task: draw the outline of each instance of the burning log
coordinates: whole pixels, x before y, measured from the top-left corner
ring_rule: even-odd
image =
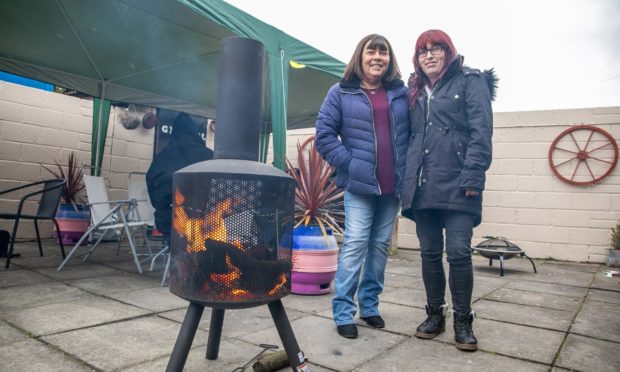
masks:
[[[199,280],[214,280],[212,274],[220,275],[230,275],[230,280],[235,280],[242,289],[246,289],[254,293],[263,294],[270,292],[275,287],[282,282],[282,275],[286,275],[291,269],[291,264],[285,261],[275,260],[271,261],[257,260],[232,244],[210,239],[207,239],[204,244],[206,250],[201,252],[197,252],[198,267],[208,267],[211,269],[202,276]]]

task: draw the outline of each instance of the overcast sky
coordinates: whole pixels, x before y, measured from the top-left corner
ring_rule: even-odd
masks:
[[[413,69],[411,58],[415,42],[420,33],[431,28],[440,28],[450,35],[459,53],[465,56],[465,64],[482,69],[494,67],[500,79],[497,101],[493,104],[495,112],[614,106],[620,106],[620,0],[526,0],[514,1],[486,0],[439,0],[427,1],[405,0],[316,0],[304,2],[291,0],[226,0],[231,4],[276,27],[310,45],[346,63],[350,58],[358,41],[367,34],[378,33],[387,37],[393,47],[405,81]]]

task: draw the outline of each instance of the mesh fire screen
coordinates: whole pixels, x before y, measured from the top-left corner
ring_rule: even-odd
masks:
[[[252,174],[241,174],[190,172],[174,174],[173,225],[171,240],[171,255],[170,290],[178,296],[193,302],[217,308],[243,308],[271,302],[290,293],[291,256],[295,182],[287,176],[277,177]]]

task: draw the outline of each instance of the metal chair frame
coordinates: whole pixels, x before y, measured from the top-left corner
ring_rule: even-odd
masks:
[[[55,217],[62,193],[65,181],[61,179],[49,179],[31,183],[6,190],[0,192],[1,195],[16,191],[34,187],[40,185],[44,185],[42,189],[28,193],[21,198],[16,213],[0,213],[0,219],[14,220],[12,232],[7,253],[5,268],[9,268],[10,263],[14,248],[14,245],[20,220],[24,219],[33,220],[36,233],[39,253],[42,258],[43,253],[38,223],[41,220],[52,220],[56,228],[57,235],[60,246],[63,259],[66,257],[58,223]],[[27,214],[23,213],[24,204],[28,200],[38,195],[42,196],[38,202],[37,212],[34,214]]]
[[[72,249],[58,268],[57,271],[61,271],[68,261],[85,240],[95,231],[103,232],[92,246],[89,251],[83,253],[85,262],[91,255],[109,231],[120,231],[126,235],[130,246],[134,261],[139,273],[142,273],[141,263],[138,257],[134,237],[132,233],[132,229],[147,225],[141,218],[137,206],[138,201],[134,199],[128,200],[108,200],[107,191],[103,177],[87,175],[86,169],[100,169],[97,167],[84,165],[82,169],[85,181],[89,203],[87,204],[91,210],[91,225]],[[101,190],[88,190],[95,186]],[[89,202],[92,200],[101,200],[103,201]],[[96,213],[96,209],[100,209],[100,213]],[[119,239],[119,247],[121,242]]]

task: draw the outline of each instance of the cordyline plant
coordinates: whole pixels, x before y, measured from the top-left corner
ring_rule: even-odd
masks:
[[[57,169],[51,169],[42,164],[42,167],[54,176],[61,179],[65,180],[61,197],[62,197],[65,203],[73,205],[76,210],[77,210],[78,195],[84,188],[83,178],[81,173],[74,153],[72,151],[68,157],[68,161],[66,174],[62,165],[57,161],[55,161]]]
[[[343,201],[343,191],[337,187],[335,182],[330,178],[335,169],[325,161],[316,150],[313,135],[297,145],[298,157],[298,169],[295,169],[289,159],[286,159],[288,173],[295,178],[297,185],[295,195],[296,207],[295,214],[296,226],[313,224],[319,226],[324,236],[327,236],[326,227],[331,228],[335,233],[343,234],[340,225],[344,220]]]

